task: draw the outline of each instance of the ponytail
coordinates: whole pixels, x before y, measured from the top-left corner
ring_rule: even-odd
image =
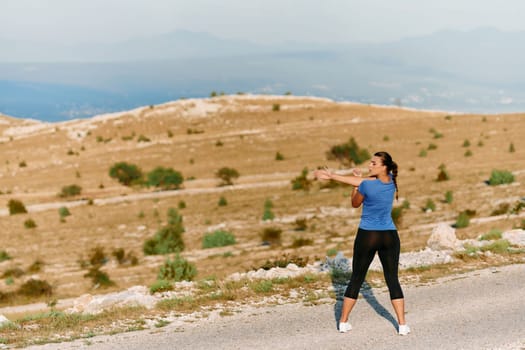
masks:
[[[399,192],[398,188],[397,179],[398,171],[398,167],[397,163],[392,160],[392,158],[389,153],[381,151],[382,152],[377,152],[373,155],[382,159],[383,165],[387,166],[387,173],[392,174],[392,179],[394,183],[396,191],[396,200],[398,200],[398,192]]]

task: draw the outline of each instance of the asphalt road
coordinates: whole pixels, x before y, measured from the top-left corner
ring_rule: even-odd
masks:
[[[520,264],[477,271],[448,277],[430,285],[418,286],[405,286],[404,290],[407,307],[407,321],[413,331],[407,336],[397,336],[393,312],[386,291],[372,289],[364,292],[349,318],[354,330],[345,334],[337,333],[336,318],[340,304],[336,301],[315,306],[296,304],[251,309],[230,316],[180,325],[169,325],[163,328],[106,336],[99,336],[74,342],[31,347],[30,349],[161,349],[319,349],[455,349],[525,349],[525,264]]]

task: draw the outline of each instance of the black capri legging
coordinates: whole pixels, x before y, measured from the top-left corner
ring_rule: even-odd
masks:
[[[383,268],[385,280],[388,287],[391,299],[400,299],[404,297],[398,278],[398,267],[400,251],[400,242],[398,234],[396,230],[386,230],[376,231],[366,230],[359,228],[354,243],[354,252],[352,264],[352,273],[350,281],[344,295],[349,298],[358,299],[358,294],[367,272],[376,252],[378,253]]]

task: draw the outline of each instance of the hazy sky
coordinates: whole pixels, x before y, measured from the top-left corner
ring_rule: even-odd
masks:
[[[423,35],[444,29],[467,30],[482,26],[490,26],[505,31],[524,31],[525,0],[437,0],[277,0],[0,0],[0,39],[31,41],[42,41],[63,44],[89,42],[114,42],[136,37],[143,37],[182,29],[210,33],[223,38],[249,39],[260,43],[277,42],[291,40],[317,42],[386,41],[403,37]]]

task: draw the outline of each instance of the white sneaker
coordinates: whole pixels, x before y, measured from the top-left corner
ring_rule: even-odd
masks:
[[[408,335],[410,332],[410,328],[409,326],[405,324],[406,325],[399,325],[398,334],[401,335]]]
[[[344,333],[345,333],[351,330],[352,328],[351,324],[348,322],[340,322],[339,325],[339,332]]]

